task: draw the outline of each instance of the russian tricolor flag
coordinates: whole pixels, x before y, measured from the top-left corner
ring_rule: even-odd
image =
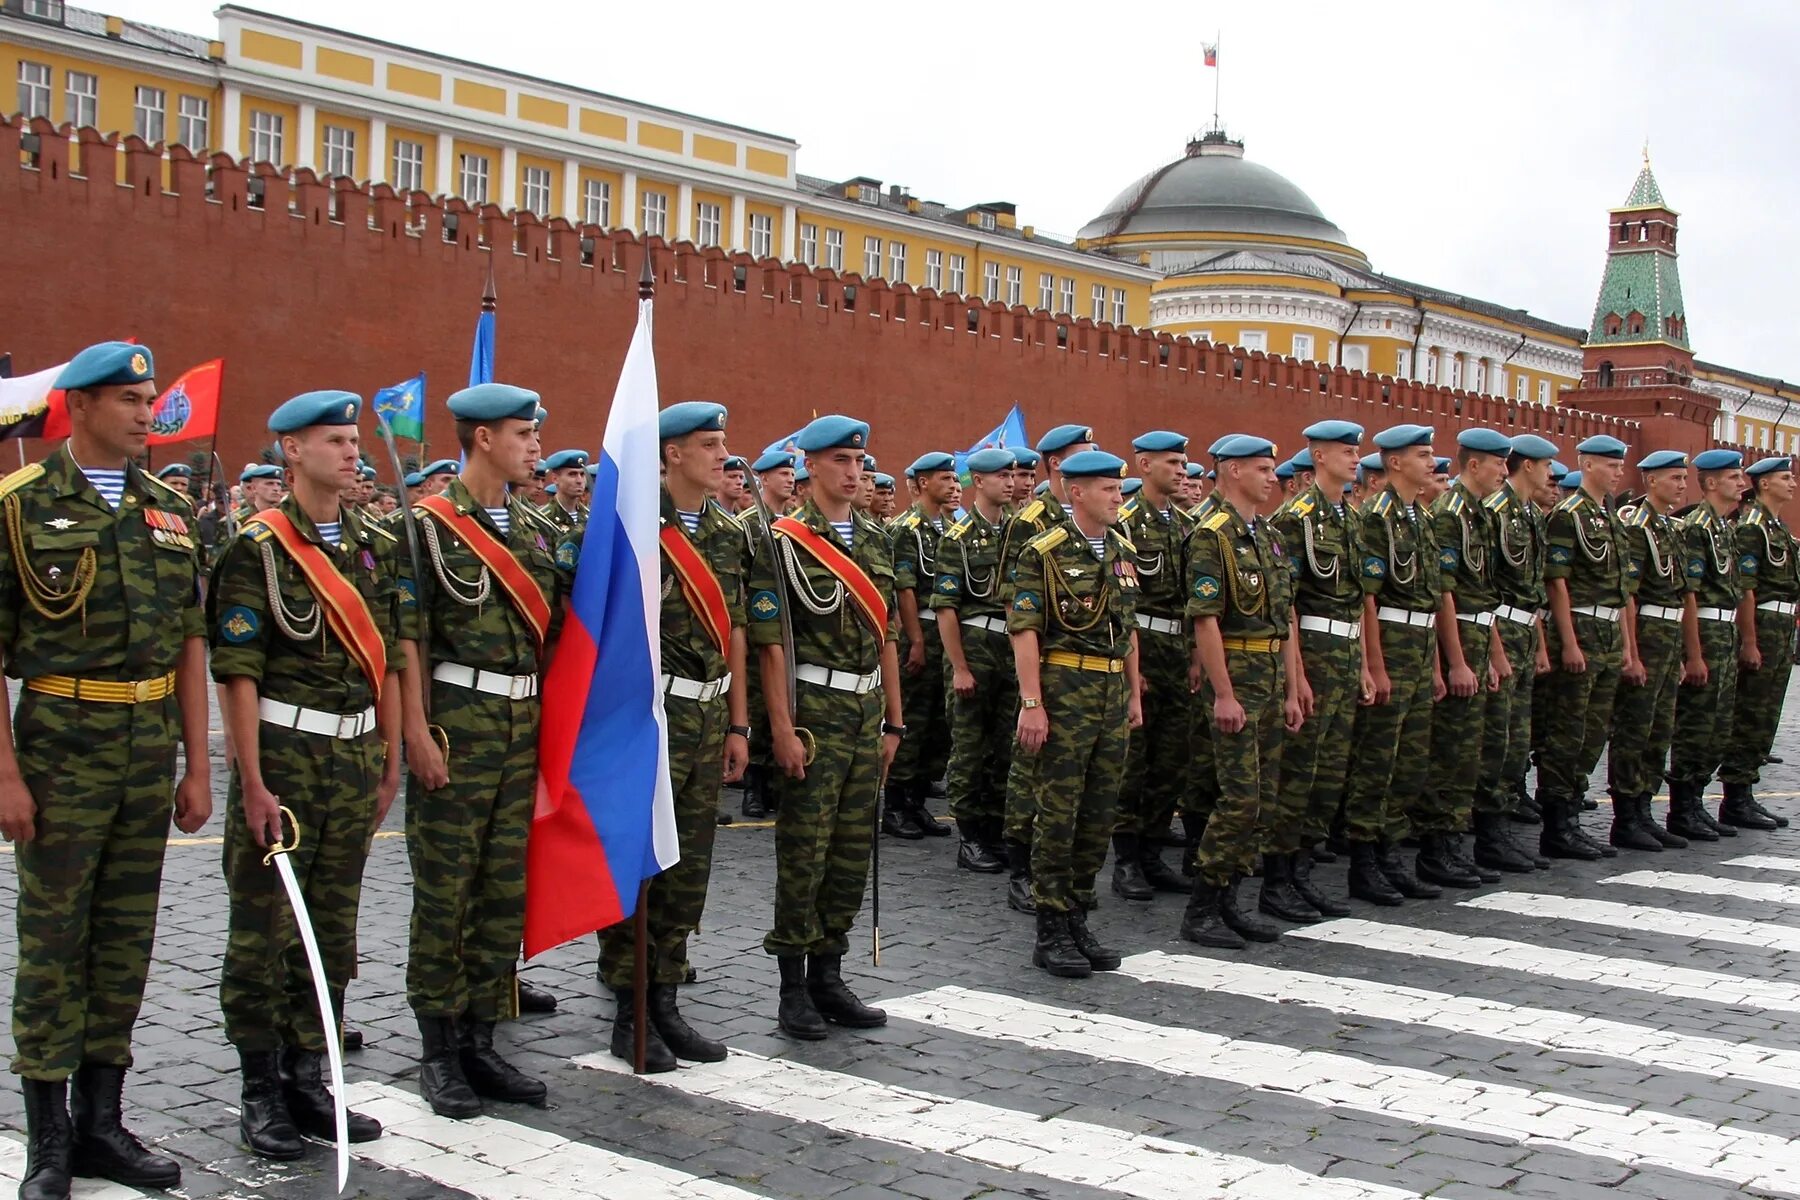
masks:
[[[651,300],[644,298],[610,412],[590,502],[591,515],[561,636],[544,683],[537,801],[528,846],[524,951],[528,957],[633,916],[641,884],[679,860],[660,674],[660,463],[657,385],[652,346]]]

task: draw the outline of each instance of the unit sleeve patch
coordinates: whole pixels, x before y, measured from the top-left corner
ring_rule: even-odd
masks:
[[[749,613],[752,619],[760,621],[768,621],[776,619],[780,615],[781,609],[779,600],[773,591],[763,590],[753,594],[749,603]]]
[[[230,644],[244,644],[250,642],[259,634],[261,627],[261,618],[253,609],[240,605],[229,607],[220,617],[220,632],[223,639]]]
[[[1363,577],[1370,579],[1384,579],[1387,574],[1387,564],[1384,559],[1374,556],[1368,556],[1363,563]]]

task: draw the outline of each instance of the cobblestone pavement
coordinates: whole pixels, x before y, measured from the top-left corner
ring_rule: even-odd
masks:
[[[521,1020],[502,1034],[515,1062],[550,1081],[549,1108],[492,1107],[478,1120],[453,1124],[428,1115],[413,1085],[416,1032],[402,995],[409,881],[398,806],[375,845],[364,894],[361,977],[350,990],[349,1017],[369,1041],[348,1063],[355,1102],[387,1123],[387,1136],[358,1150],[347,1195],[386,1199],[571,1200],[575,1197],[983,1198],[1411,1197],[1704,1198],[1800,1193],[1800,825],[1678,852],[1569,865],[1466,893],[1291,931],[1280,942],[1233,955],[1202,952],[1177,937],[1181,897],[1131,905],[1104,892],[1095,930],[1128,955],[1123,971],[1085,981],[1056,981],[1029,966],[1030,921],[1004,907],[1002,878],[954,870],[954,839],[882,844],[882,967],[869,966],[866,918],[845,973],[867,999],[887,1004],[889,1027],[802,1045],[776,1032],[775,966],[759,949],[772,909],[772,832],[742,823],[722,830],[705,929],[692,948],[700,980],[684,990],[684,1010],[736,1051],[728,1063],[636,1080],[605,1054],[611,1003],[594,981],[592,943],[561,948],[531,967],[529,979],[560,997],[558,1013]],[[235,1056],[222,1038],[215,985],[226,925],[217,817],[199,837],[176,837],[169,850],[158,945],[127,1099],[137,1130],[185,1165],[183,1196],[309,1200],[334,1194],[330,1150],[323,1144],[298,1164],[262,1164],[237,1145]],[[1791,716],[1762,790],[1771,807],[1800,817],[1800,742]],[[0,1087],[0,1179],[16,1177],[22,1158],[18,1093]],[[0,902],[10,909],[17,886],[10,852],[0,853]],[[17,951],[10,919],[0,933],[0,971],[10,978]],[[82,1183],[85,1200],[131,1200],[134,1189]],[[1342,864],[1316,873],[1341,892]],[[1605,802],[1588,827],[1604,836]]]

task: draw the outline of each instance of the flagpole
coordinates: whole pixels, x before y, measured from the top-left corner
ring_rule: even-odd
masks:
[[[1220,52],[1221,32],[1216,30],[1214,47],[1215,96],[1214,129],[1220,130],[1220,90],[1222,69],[1219,64],[1220,60],[1219,56]]]
[[[650,879],[646,878],[639,883],[634,919],[634,963],[633,986],[634,1025],[633,1072],[640,1075],[646,1074],[647,1036],[648,935],[647,928],[647,912]],[[651,244],[646,234],[643,240],[644,255],[638,287],[640,304],[652,302],[654,293]],[[484,311],[490,311],[493,298],[492,263],[490,258],[488,289],[483,299]]]

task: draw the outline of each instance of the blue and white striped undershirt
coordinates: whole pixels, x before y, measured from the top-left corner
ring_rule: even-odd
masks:
[[[846,547],[853,547],[854,523],[853,519],[841,522],[834,521],[830,523],[840,539]]]
[[[1105,555],[1105,537],[1102,535],[1098,537],[1088,537],[1087,540],[1095,555],[1099,559],[1104,561]]]
[[[342,542],[341,532],[341,522],[318,523],[316,527],[324,544],[335,546]]]
[[[90,484],[115,511],[121,506],[125,486],[125,471],[121,469],[103,469],[82,467],[82,471]]]
[[[486,508],[485,510],[501,533],[505,535],[510,535],[510,511],[507,506],[503,505],[498,507]]]
[[[678,515],[689,536],[696,536],[702,514],[698,511],[690,512],[677,509]]]

